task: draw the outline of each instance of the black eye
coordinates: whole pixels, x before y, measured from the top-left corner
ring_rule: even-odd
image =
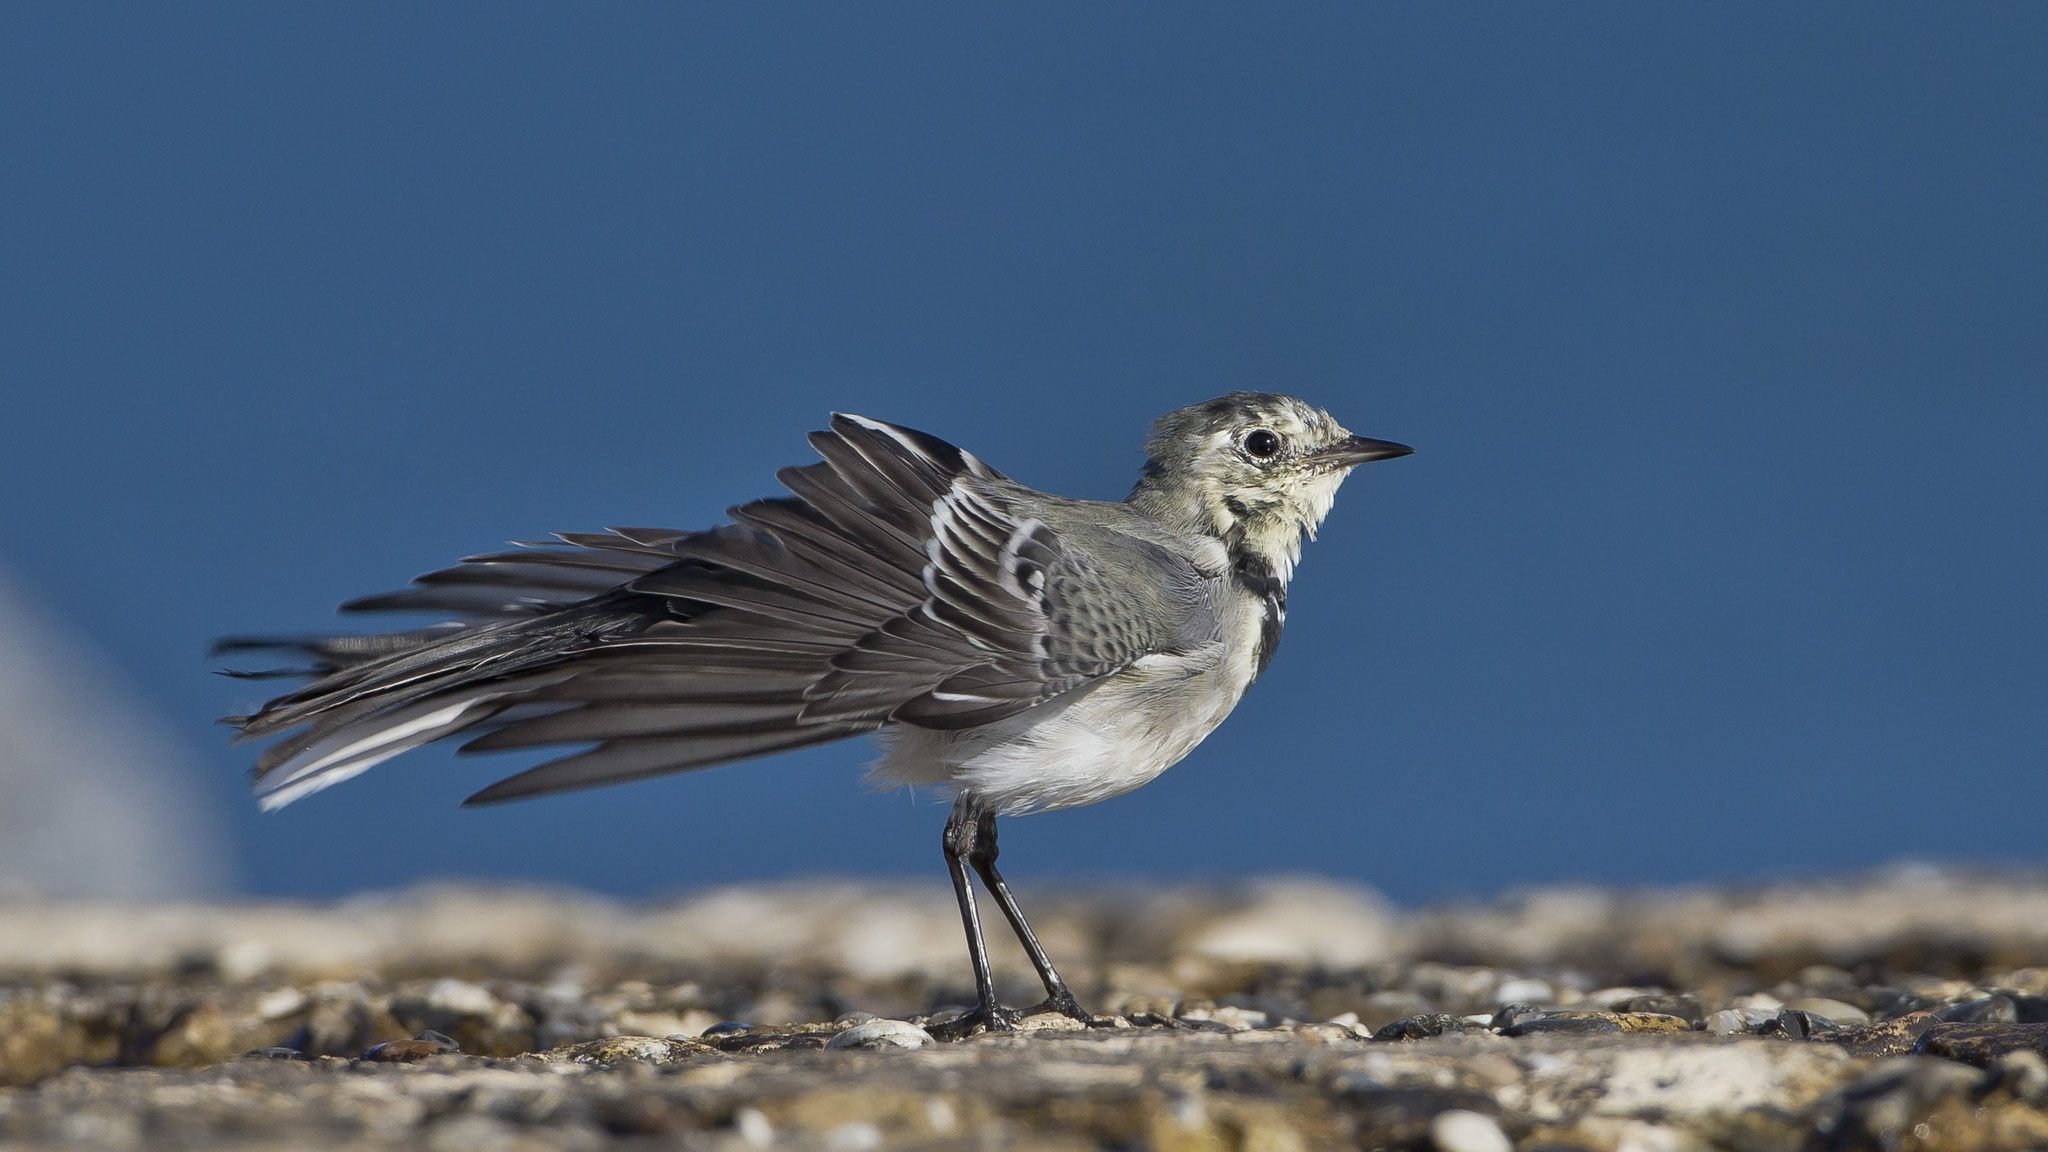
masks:
[[[1265,429],[1255,429],[1245,436],[1243,442],[1244,451],[1255,457],[1266,458],[1274,456],[1280,450],[1281,444],[1279,437],[1273,432]]]

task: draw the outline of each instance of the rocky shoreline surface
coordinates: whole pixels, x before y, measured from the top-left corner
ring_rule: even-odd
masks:
[[[715,890],[667,903],[632,906],[573,892],[440,887],[326,904],[126,905],[0,900],[0,1148],[636,1148],[1429,1149],[2021,1149],[2048,1144],[2048,876],[1900,869],[1836,881],[1693,890],[1545,889],[1485,904],[1396,911],[1362,889],[1316,880],[1271,880],[1229,889],[1130,888],[1032,894],[1033,921],[1097,1020],[1091,1027],[1048,1013],[1015,1032],[939,1041],[972,992],[949,893],[935,886],[830,881]],[[1036,998],[1023,955],[1000,947],[997,970],[1012,1004]]]

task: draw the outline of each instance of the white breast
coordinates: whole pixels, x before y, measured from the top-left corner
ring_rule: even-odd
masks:
[[[1251,681],[1264,604],[1234,598],[1225,640],[1193,654],[1152,656],[1089,687],[986,728],[951,733],[898,725],[884,734],[885,754],[869,771],[870,781],[884,786],[945,785],[980,796],[1005,815],[1088,805],[1125,793],[1150,781],[1191,752],[1229,713]]]

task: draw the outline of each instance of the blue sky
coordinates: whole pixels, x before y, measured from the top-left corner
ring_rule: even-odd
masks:
[[[1005,861],[1018,879],[1326,871],[1415,900],[1572,879],[1666,883],[1837,870],[1894,858],[2036,863],[2048,741],[2048,212],[2048,10],[2030,6],[1323,5],[1247,6],[20,5],[0,13],[0,480],[0,563],[137,685],[199,772],[190,784],[227,816],[235,872],[248,892],[323,895],[446,875],[565,881],[629,895],[812,872],[938,875],[939,807],[860,789],[860,745],[488,811],[457,811],[460,797],[529,761],[417,754],[277,815],[259,816],[214,717],[253,702],[200,658],[215,634],[321,628],[332,605],[509,538],[609,524],[704,525],[772,484],[833,408],[909,423],[965,445],[1027,483],[1112,499],[1128,490],[1146,422],[1164,410],[1240,387],[1293,392],[1419,454],[1357,472],[1302,567],[1280,656],[1229,722],[1179,768],[1127,798],[1005,826]]]

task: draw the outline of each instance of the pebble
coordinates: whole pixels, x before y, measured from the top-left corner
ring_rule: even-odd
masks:
[[[1080,1031],[1088,1029],[1087,1023],[1058,1012],[1044,1012],[1028,1016],[1019,1021],[1017,1027],[1019,1031],[1027,1032],[1042,1031]]]
[[[1784,1008],[1784,1002],[1771,994],[1759,992],[1735,997],[1728,1002],[1728,1007],[1747,1012],[1763,1013],[1767,1016],[1774,1015]]]
[[[1797,986],[1827,996],[1853,991],[1860,986],[1860,982],[1850,973],[1840,968],[1827,965],[1810,965],[1799,972],[1793,981]]]
[[[774,1128],[763,1112],[751,1106],[743,1106],[734,1113],[734,1126],[741,1141],[749,1147],[757,1149],[766,1149],[773,1145],[775,1138]]]
[[[1266,1012],[1231,1006],[1224,1006],[1209,1010],[1205,1013],[1188,1012],[1183,1014],[1184,1019],[1207,1019],[1235,1031],[1270,1027],[1270,1017]]]
[[[1415,1040],[1450,1034],[1485,1030],[1483,1026],[1473,1024],[1462,1017],[1439,1013],[1429,1013],[1404,1018],[1391,1023],[1373,1034],[1372,1040],[1380,1042]]]
[[[612,1067],[644,1064],[659,1067],[675,1067],[690,1063],[706,1054],[707,1048],[697,1041],[688,1039],[621,1036],[595,1040],[551,1050],[536,1057],[549,1063]]]
[[[1808,997],[1790,1001],[1785,1005],[1788,1010],[1802,1011],[1814,1016],[1820,1016],[1840,1025],[1856,1025],[1870,1023],[1870,1017],[1867,1012],[1843,1001],[1822,997]]]
[[[2037,1051],[2026,1049],[2010,1052],[1998,1057],[1987,1066],[1987,1077],[1994,1090],[2002,1089],[2017,1099],[2038,1107],[2048,1099],[2048,1061]]]
[[[453,978],[442,978],[432,983],[425,997],[428,1006],[457,1016],[490,1016],[498,1009],[498,1001],[488,990],[476,984]]]
[[[824,1046],[829,1049],[912,1049],[924,1047],[935,1042],[931,1034],[918,1026],[899,1020],[876,1018],[859,1023],[834,1035]]]
[[[859,1121],[842,1124],[825,1133],[824,1146],[827,1152],[870,1152],[883,1146],[884,1138],[882,1131],[873,1123]]]
[[[1629,986],[1615,986],[1596,990],[1585,995],[1581,1003],[1587,1009],[1613,1010],[1623,1002],[1648,997],[1661,997],[1670,995],[1669,990],[1661,987]]]
[[[1556,996],[1553,987],[1546,981],[1539,979],[1510,977],[1497,986],[1494,992],[1494,999],[1504,1005],[1554,1003]]]
[[[1759,1029],[1760,1034],[1771,1036],[1782,1036],[1794,1039],[1808,1039],[1838,1031],[1837,1025],[1826,1017],[1798,1009],[1787,1008],[1765,1023]]]
[[[1644,1033],[1690,1031],[1691,1023],[1683,1018],[1664,1014],[1637,1012],[1581,1012],[1571,1011],[1554,1013],[1520,1022],[1502,1030],[1501,1035],[1512,1037],[1549,1033],[1580,1035],[1610,1033]]]
[[[2048,1024],[1995,1024],[1939,1023],[1924,1032],[1914,1050],[1918,1054],[1934,1055],[1983,1067],[2006,1053],[2025,1050],[2048,1054]]]
[[[1626,998],[1610,1006],[1610,1010],[1626,1013],[1645,1013],[1674,1016],[1695,1023],[1703,1021],[1705,1014],[1697,997],[1685,994],[1665,995],[1666,994]]]
[[[1753,1028],[1744,1012],[1735,1009],[1726,1009],[1710,1014],[1705,1021],[1705,1031],[1718,1035],[1730,1035],[1745,1034]]]
[[[1844,1105],[1827,1142],[1833,1147],[1894,1149],[1904,1147],[1915,1126],[1934,1103],[1946,1097],[1956,1097],[1974,1093],[1982,1077],[1971,1069],[1943,1061],[1896,1058],[1880,1061],[1844,1090]],[[1922,1147],[1923,1136],[1913,1142]]]
[[[1937,998],[1922,995],[1899,988],[1882,985],[1872,985],[1861,990],[1860,1001],[1869,1004],[1873,1017],[1884,1017],[1893,1018],[1915,1012],[1937,1010],[1948,1002]]]
[[[1438,1152],[1513,1152],[1513,1145],[1496,1120],[1481,1113],[1460,1109],[1450,1109],[1437,1114],[1429,1123],[1429,1138]]]
[[[259,1019],[267,1021],[276,1020],[296,1014],[306,1008],[310,1001],[304,992],[296,988],[286,987],[265,994],[255,1005],[255,1014]]]
[[[1852,1028],[1826,1037],[1827,1041],[1845,1047],[1853,1056],[1866,1057],[1898,1056],[1910,1053],[1927,1030],[1940,1022],[1931,1012],[1916,1012],[1879,1023]]]
[[[1505,1029],[1527,1020],[1541,1017],[1546,1014],[1545,1010],[1528,1004],[1520,1003],[1510,1003],[1505,1006],[1488,1021],[1488,1026],[1495,1029]]]
[[[1404,990],[1382,990],[1366,997],[1357,1014],[1360,1021],[1371,1031],[1376,1031],[1396,1021],[1431,1012],[1433,1008],[1431,1001],[1416,992]]]
[[[447,1054],[459,1054],[460,1048],[451,1038],[429,1029],[408,1040],[395,1040],[379,1044],[365,1051],[361,1058],[366,1061],[388,1063],[407,1063]]]
[[[1584,1035],[1609,1033],[1618,1034],[1623,1031],[1621,1025],[1606,1014],[1585,1013],[1566,1016],[1538,1017],[1517,1023],[1501,1030],[1502,1036],[1519,1037],[1542,1034]]]
[[[1937,1017],[1944,1022],[1963,1023],[2007,1024],[2020,1022],[2017,1007],[2013,998],[2003,995],[1996,995],[1951,1005],[1936,1011]]]
[[[1358,1037],[1354,1031],[1342,1025],[1331,1023],[1307,1023],[1294,1026],[1294,1034],[1312,1042],[1326,1044],[1348,1043],[1356,1041]]]

